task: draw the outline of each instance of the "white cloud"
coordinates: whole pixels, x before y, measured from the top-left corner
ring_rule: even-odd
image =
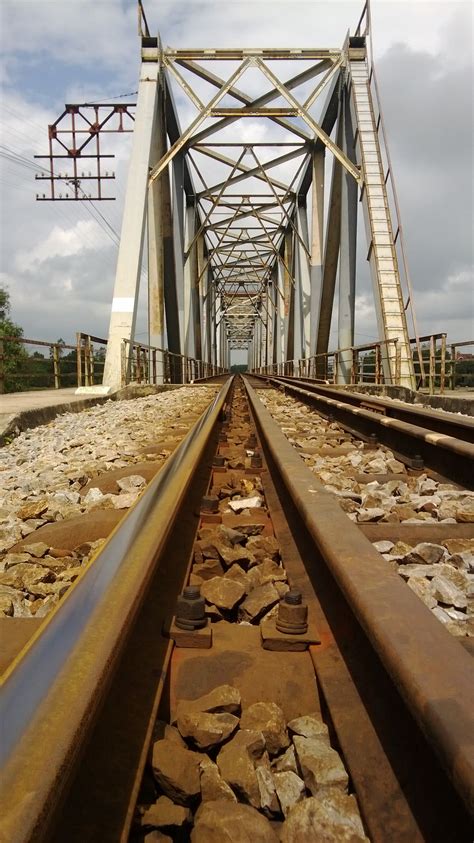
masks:
[[[97,232],[98,226],[92,221],[80,221],[70,229],[55,226],[45,241],[38,244],[32,249],[17,256],[16,264],[20,272],[31,271],[47,261],[59,257],[69,257],[97,247],[87,238]]]
[[[117,95],[136,88],[139,48],[136,30],[135,3],[130,0],[3,0],[1,4],[5,92],[2,105],[3,144],[31,161],[31,167],[4,158],[0,172],[3,224],[2,259],[16,320],[25,326],[25,334],[47,339],[61,335],[71,340],[76,330],[88,330],[102,336],[107,330],[117,251],[103,223],[100,227],[85,205],[77,203],[36,203],[33,154],[46,151],[46,125],[56,119],[63,102]],[[447,321],[455,339],[463,339],[470,330],[467,315],[472,302],[468,283],[471,212],[468,195],[472,125],[469,121],[469,92],[467,63],[473,47],[469,32],[471,3],[372,1],[374,41],[407,241],[420,329],[424,333]],[[209,0],[146,0],[147,17],[153,32],[159,27],[165,44],[173,46],[339,46],[360,15],[361,0],[321,2],[294,0],[233,0],[232,4]],[[119,232],[131,137],[108,135],[107,150],[116,153],[117,182],[113,186],[119,201],[96,206]],[[377,335],[363,245],[356,322],[358,343]],[[228,140],[267,140],[264,122],[249,120],[228,127]],[[196,154],[196,161],[207,177],[217,173],[217,180],[230,172]],[[53,63],[56,71],[55,94],[49,96],[48,72]],[[276,178],[288,178],[293,165],[269,171]],[[28,84],[17,85],[17,71],[29,67]],[[203,83],[200,89],[206,102],[215,90]],[[188,100],[183,125],[196,115]],[[284,80],[288,69],[279,62],[274,71]],[[455,129],[456,145],[449,150],[452,137],[445,128]],[[64,89],[58,102],[57,91],[64,73]],[[212,69],[219,74],[224,70],[216,64]],[[264,159],[263,147],[256,153]]]

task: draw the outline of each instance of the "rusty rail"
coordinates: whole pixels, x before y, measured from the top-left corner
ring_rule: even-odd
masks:
[[[297,385],[294,380],[284,380],[283,385],[285,390],[296,398],[313,407],[324,416],[333,418],[349,430],[365,437],[376,436],[377,440],[389,447],[397,454],[403,455],[404,461],[413,461],[413,466],[423,467],[423,463],[444,476],[469,488],[474,488],[474,441],[472,435],[472,423],[468,420],[461,420],[459,426],[467,441],[444,432],[435,432],[432,426],[422,426],[409,407],[405,412],[409,422],[380,413],[374,401],[372,409],[362,406],[350,406],[354,393],[332,390],[330,395],[320,394],[320,386],[307,388]],[[456,423],[448,418],[445,423],[445,429],[457,427]],[[264,378],[278,386],[282,383],[280,379]],[[436,425],[436,415],[427,424]],[[367,396],[367,405],[372,404],[372,396]],[[443,430],[443,419],[437,425]]]
[[[47,839],[51,824],[81,753],[90,735],[100,707],[154,573],[162,561],[160,556],[179,512],[179,508],[199,464],[226,400],[231,382],[229,377],[214,400],[106,542],[98,556],[92,561],[3,676],[0,687],[1,713],[4,738],[1,747],[3,773],[1,788],[2,819],[0,827],[8,843]]]
[[[474,815],[474,715],[472,707],[474,696],[474,669],[472,657],[442,626],[423,604],[386,565],[356,525],[351,523],[332,496],[309,470],[259,400],[249,382],[244,378],[252,410],[267,450],[280,474],[284,485],[325,563],[412,715],[435,752],[470,812]]]

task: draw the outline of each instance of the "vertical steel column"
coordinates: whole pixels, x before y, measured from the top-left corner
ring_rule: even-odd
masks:
[[[183,310],[184,332],[184,349],[183,353],[188,357],[196,358],[194,326],[195,326],[195,320],[194,313],[196,308],[195,297],[195,292],[197,276],[197,248],[195,242],[191,249],[187,246],[186,251],[187,256],[184,263],[183,284]],[[194,205],[187,202],[185,216],[185,227],[186,243],[191,244],[195,236],[196,214]]]
[[[296,245],[298,265],[295,281],[297,285],[300,311],[296,315],[300,336],[298,346],[295,339],[295,358],[308,358],[310,354],[311,295],[310,261],[304,246],[309,250],[308,220],[306,202],[299,202],[296,211],[296,226],[299,236],[296,240]]]
[[[276,299],[277,291],[276,287],[277,281],[277,271],[275,265],[272,270],[272,276],[269,280],[267,302],[269,318],[268,325],[268,364],[272,366],[275,362],[275,354],[276,350],[275,345],[275,329],[277,312],[276,314]]]
[[[277,307],[276,330],[275,344],[276,348],[276,363],[282,363],[285,358],[285,306],[284,283],[284,270],[279,260],[276,266],[276,276],[278,288],[277,295]]]
[[[267,326],[265,306],[265,296],[263,296],[262,300],[259,305],[260,323],[260,364],[263,368],[266,364],[267,336]]]
[[[132,341],[134,336],[142,258],[147,202],[149,168],[152,164],[152,147],[157,108],[157,84],[159,69],[159,57],[158,48],[146,48],[146,62],[142,60],[132,148],[116,272],[103,379],[103,384],[111,390],[116,390],[122,385],[121,348],[123,339]]]
[[[165,217],[170,215],[170,193],[168,172],[164,171],[149,187],[148,192],[148,314],[149,342],[151,347],[158,350],[153,352],[153,367],[149,364],[149,381],[159,384],[164,382],[163,350],[165,341],[164,336],[164,290],[165,268],[164,241]],[[166,127],[163,84],[160,79],[158,90],[157,124],[152,143],[152,167],[158,162],[166,151]]]
[[[181,355],[185,355],[185,330],[184,307],[184,263],[185,241],[184,210],[184,162],[182,154],[177,154],[172,161],[172,193],[173,201],[172,206],[174,255],[175,263],[175,290],[176,310],[172,318],[177,320],[177,336],[179,340],[179,347],[175,349],[170,349]],[[183,371],[181,381],[185,373]]]
[[[397,344],[391,343],[382,347],[382,363],[386,383],[394,382],[396,365],[395,344],[400,356],[400,384],[414,389],[415,383],[413,363],[403,302],[397,256],[395,246],[382,159],[371,93],[365,47],[352,47],[349,39],[348,57],[351,81],[351,97],[354,114],[354,126],[358,127],[357,142],[358,159],[361,163],[364,179],[362,197],[375,304],[380,341],[397,340]]]
[[[196,268],[192,293],[194,306],[193,309],[194,327],[195,355],[198,360],[204,359],[203,354],[203,338],[204,334],[203,327],[203,303],[202,288],[203,280],[201,276],[205,262],[204,241],[204,236],[200,235],[197,240],[196,249]],[[198,225],[199,219],[196,217],[195,225]]]
[[[284,329],[285,333],[284,356],[285,361],[293,359],[294,353],[294,285],[292,276],[293,268],[293,254],[292,233],[287,231],[284,240]]]
[[[358,187],[357,183],[351,174],[345,170],[342,174],[341,197],[341,223],[339,273],[338,336],[338,347],[342,349],[354,346],[355,302],[357,222]],[[344,126],[343,137],[343,150],[350,160],[355,162],[354,136],[351,117],[348,91],[344,86],[342,105],[343,113],[342,117]],[[352,351],[342,351],[339,356],[338,383],[346,384],[351,383]]]
[[[213,363],[212,348],[212,328],[214,315],[213,306],[213,296],[214,284],[211,270],[209,269],[205,273],[206,283],[206,290],[207,290],[205,303],[206,317],[206,359],[209,363]]]
[[[317,332],[322,285],[323,264],[324,212],[325,158],[325,146],[321,148],[314,148],[312,155],[312,207],[311,230],[311,251],[310,274],[311,283],[310,320],[310,356],[314,356],[316,352],[317,340]]]
[[[213,283],[211,287],[212,293],[212,304],[211,321],[212,343],[212,361],[213,365],[218,365],[218,347],[217,335],[218,327],[217,327],[220,316],[220,304],[217,298],[215,286]]]
[[[322,279],[316,347],[316,352],[319,356],[328,352],[329,341],[339,252],[340,247],[342,167],[338,159],[334,157],[333,162],[326,233]],[[343,130],[342,109],[341,100],[339,100],[336,136],[336,141],[339,147],[342,145]],[[324,365],[322,356],[316,359],[316,369],[319,376],[323,376]]]

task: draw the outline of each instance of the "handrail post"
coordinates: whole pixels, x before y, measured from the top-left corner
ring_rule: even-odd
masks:
[[[395,382],[397,386],[400,386],[401,376],[401,355],[402,351],[401,347],[398,343],[398,339],[395,342]]]
[[[443,333],[441,339],[441,349],[440,372],[440,394],[444,394],[445,389],[446,373],[446,345],[447,335]]]
[[[358,351],[354,348],[352,348],[352,356],[351,377],[351,381],[350,381],[352,385],[358,383]]]
[[[91,385],[94,385],[95,381],[95,369],[94,350],[90,335],[89,335],[89,346],[90,346],[89,350],[90,372],[90,377]]]
[[[77,386],[80,387],[82,386],[82,372],[81,337],[81,333],[77,331],[76,336],[76,362],[77,382]]]
[[[380,385],[381,381],[382,366],[381,357],[381,347],[378,342],[375,347],[375,365],[374,380],[376,385]]]
[[[429,344],[429,393],[430,395],[434,394],[435,374],[435,344],[434,335],[431,334]]]
[[[124,386],[126,382],[127,362],[127,348],[128,340],[123,338],[121,345],[121,385]]]
[[[54,383],[54,388],[59,390],[60,386],[60,380],[59,357],[59,347],[56,343],[53,346],[53,361]]]
[[[136,345],[136,379],[139,385],[141,382],[141,370],[140,349],[140,345]]]

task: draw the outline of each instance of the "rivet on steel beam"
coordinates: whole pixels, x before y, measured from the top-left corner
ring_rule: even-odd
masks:
[[[188,586],[183,589],[182,594],[178,596],[175,619],[176,626],[182,629],[189,630],[193,630],[200,629],[206,626],[207,620],[205,613],[205,599],[201,596],[199,586]]]
[[[201,504],[201,512],[208,513],[218,513],[218,509],[219,501],[218,497],[213,495],[208,495],[202,497]]]
[[[422,470],[424,467],[424,461],[421,456],[422,455],[417,454],[411,461],[411,467],[414,469],[418,470]]]
[[[329,423],[333,423],[334,421],[334,415],[331,413],[330,412],[327,416],[327,422]]]
[[[216,454],[213,459],[213,463],[212,463],[214,467],[221,467],[225,465],[225,457],[222,455]]]
[[[373,433],[372,432],[369,436],[369,443],[374,446],[377,445],[378,445],[379,440],[378,439],[377,434]]]

